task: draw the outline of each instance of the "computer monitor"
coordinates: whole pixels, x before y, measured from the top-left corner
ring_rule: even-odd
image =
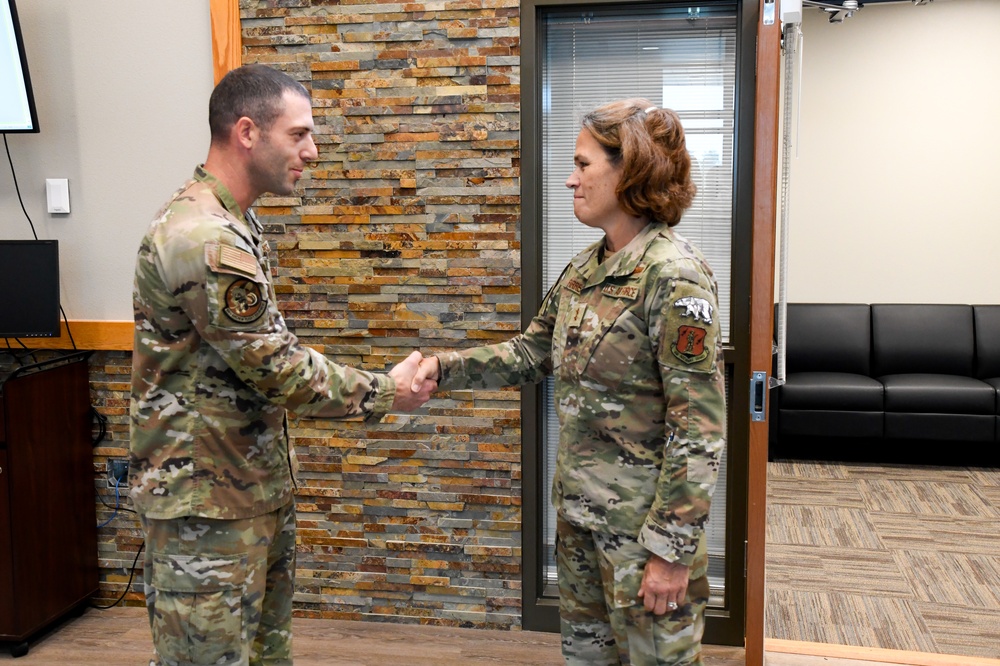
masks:
[[[58,337],[60,333],[60,305],[58,240],[0,240],[0,337],[17,338],[44,337]]]
[[[15,4],[15,0],[0,0],[0,133],[26,133],[39,132],[39,127],[27,62]]]

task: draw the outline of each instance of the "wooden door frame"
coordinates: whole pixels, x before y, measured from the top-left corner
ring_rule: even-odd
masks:
[[[755,115],[754,180],[751,264],[750,360],[752,369],[770,374],[772,353],[775,239],[776,229],[781,35],[776,6],[779,0],[760,0],[760,17],[766,16],[765,5],[772,3],[774,22],[769,26],[760,18],[758,24],[756,76]],[[768,425],[766,421],[750,421],[748,484],[746,632],[745,654],[747,666],[764,666],[766,490],[767,482]],[[747,376],[745,386],[751,385]]]

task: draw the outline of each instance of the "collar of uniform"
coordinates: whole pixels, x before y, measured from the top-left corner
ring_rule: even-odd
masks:
[[[574,265],[585,280],[588,287],[602,282],[609,277],[618,277],[630,275],[635,272],[650,245],[656,237],[666,230],[669,235],[669,228],[659,223],[650,223],[639,232],[627,245],[601,264],[597,263],[598,250],[604,240],[596,242],[575,258]]]
[[[598,265],[597,260],[598,252],[605,240],[602,239],[590,245],[573,258],[571,262],[576,270],[586,277],[594,273]]]
[[[255,239],[259,240],[263,232],[263,226],[257,217],[254,210],[252,208],[247,210],[245,217]]]
[[[202,164],[195,168],[194,179],[209,186],[218,200],[230,214],[247,225],[255,237],[259,236],[261,229],[260,224],[253,215],[244,216],[243,212],[226,186],[215,176],[206,170]]]

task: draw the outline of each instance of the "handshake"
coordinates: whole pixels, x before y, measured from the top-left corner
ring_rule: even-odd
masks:
[[[436,357],[425,357],[418,351],[414,351],[402,362],[393,367],[388,373],[396,382],[395,396],[392,407],[392,411],[411,411],[421,406],[430,399],[431,395],[437,388],[440,377],[440,364]]]

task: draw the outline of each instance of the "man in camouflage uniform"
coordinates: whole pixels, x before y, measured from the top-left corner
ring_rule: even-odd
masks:
[[[438,378],[442,389],[481,388],[537,382],[550,373],[555,377],[555,403],[560,421],[560,439],[551,499],[558,510],[556,551],[564,657],[568,664],[700,664],[705,607],[709,598],[705,525],[725,443],[726,407],[716,282],[701,253],[664,223],[652,222],[604,262],[605,239],[594,244],[574,258],[544,300],[526,331],[506,343],[428,357],[414,380],[415,391],[424,377]]]
[[[421,357],[416,352],[386,375],[339,366],[298,342],[277,309],[267,245],[262,239],[262,226],[248,208],[261,193],[290,194],[307,163],[316,159],[310,96],[304,87],[280,72],[256,64],[231,71],[212,92],[209,111],[212,140],[207,160],[156,216],[139,248],[134,287],[135,332],[132,381],[130,486],[145,535],[144,583],[157,664],[291,664],[291,614],[295,564],[294,455],[287,437],[286,410],[312,416],[378,419],[390,409],[412,410],[428,399],[430,392],[412,393],[408,384]]]

